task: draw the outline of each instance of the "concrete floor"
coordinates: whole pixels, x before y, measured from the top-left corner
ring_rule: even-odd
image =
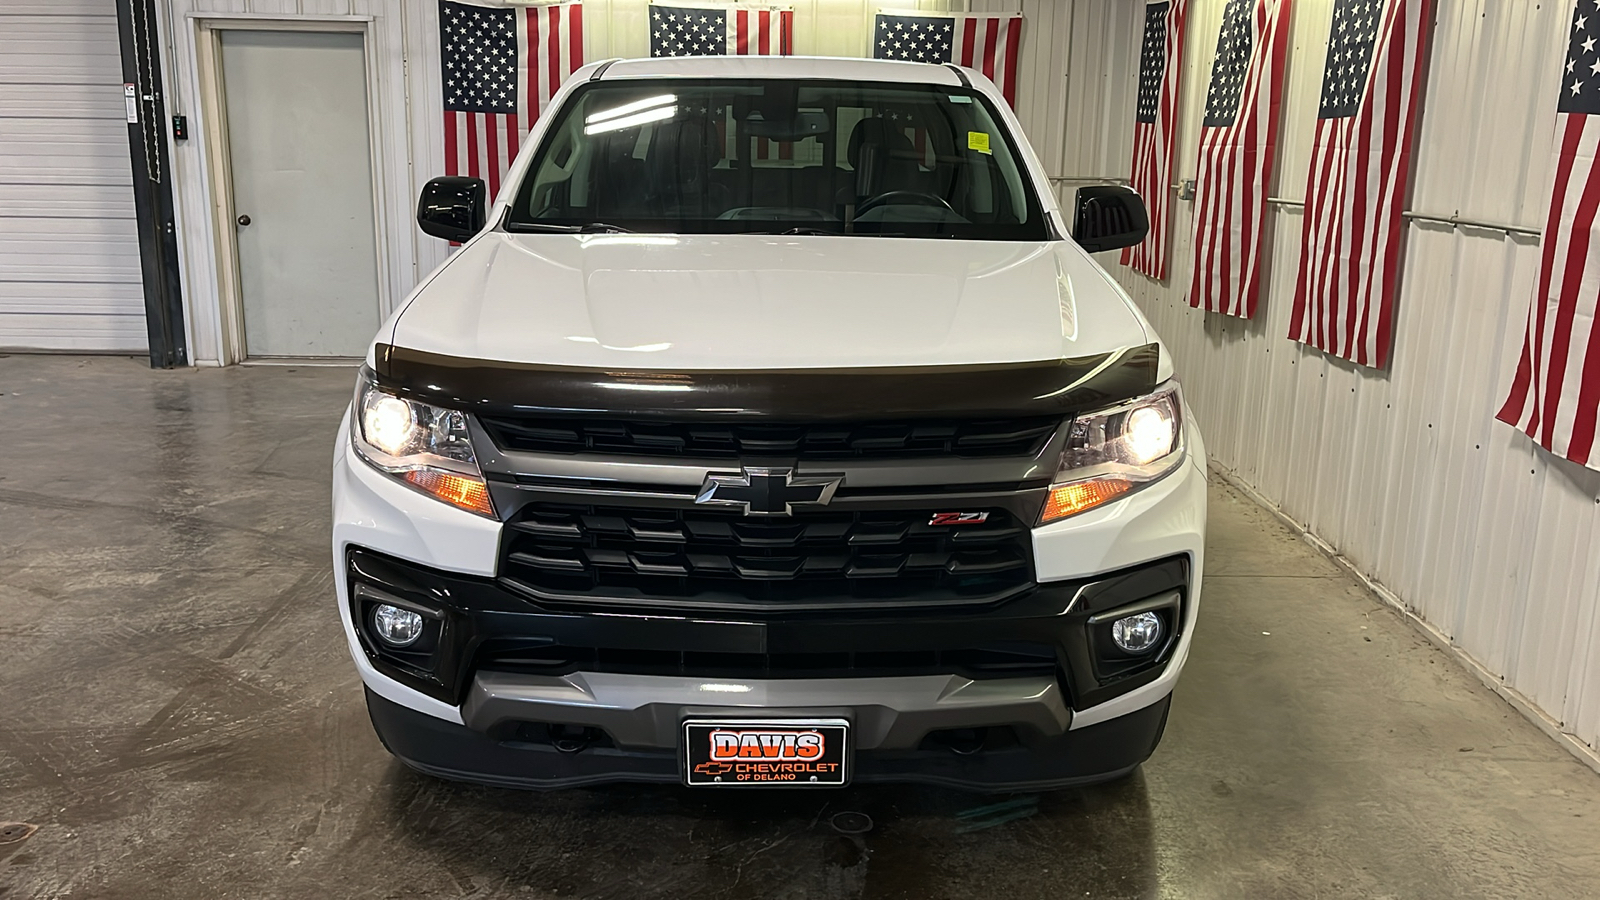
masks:
[[[1591,897],[1600,895],[1600,780],[1268,515],[1226,486],[1213,487],[1210,554],[1202,621],[1162,748],[1137,776],[1109,787],[995,799],[923,788],[863,788],[823,794],[694,794],[678,788],[613,787],[545,795],[459,786],[412,774],[385,754],[371,731],[332,602],[327,517],[329,445],[355,376],[351,369],[277,368],[151,372],[135,359],[9,356],[0,364],[0,819],[38,827],[0,830],[0,898],[654,897],[933,898],[1007,897]],[[866,813],[874,827],[858,837],[832,827],[839,812]]]

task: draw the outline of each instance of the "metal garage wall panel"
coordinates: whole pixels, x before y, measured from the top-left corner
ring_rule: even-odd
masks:
[[[970,10],[975,13],[1000,13],[1019,12],[1023,15],[1022,52],[1018,60],[1018,84],[1015,111],[1029,140],[1050,176],[1065,175],[1063,153],[1065,143],[1064,114],[1066,108],[1068,56],[1063,51],[1071,40],[1074,5],[1058,0],[972,0]]]
[[[11,1],[0,5],[0,347],[55,349],[143,351],[147,342],[124,108],[117,20],[113,0],[68,0],[46,3]]]
[[[1131,159],[1133,99],[1137,91],[1137,63],[1139,44],[1132,36],[1142,35],[1143,4],[1121,0],[1076,0],[1072,5],[1071,31],[1067,42],[1056,46],[1065,47],[1070,60],[1061,173],[1070,176],[1127,178]]]
[[[7,25],[4,35],[7,51],[0,59],[0,80],[49,84],[104,84],[107,73],[120,73],[120,53],[114,4],[108,0],[99,9],[81,8],[79,12],[68,12],[20,14],[8,8],[0,8],[0,15],[5,17]]]
[[[1380,373],[1307,350],[1286,338],[1303,220],[1300,208],[1278,204],[1270,211],[1268,290],[1257,322],[1196,313],[1183,302],[1191,228],[1177,228],[1174,283],[1164,285],[1112,267],[1170,346],[1214,458],[1352,561],[1477,661],[1591,747],[1600,741],[1600,474],[1554,458],[1493,418],[1520,350],[1525,312],[1540,262],[1538,240],[1484,229],[1412,222],[1407,230],[1393,361]],[[1416,152],[1412,210],[1542,227],[1548,195],[1548,161],[1570,4],[1497,0],[1439,2],[1429,85]],[[1329,0],[1295,0],[1287,107],[1273,196],[1299,198],[1303,192],[1331,10]],[[1192,0],[1178,172],[1193,177],[1197,129],[1222,0]],[[1096,135],[1065,151],[1083,171],[1126,175],[1127,117],[1105,116],[1090,98],[1087,110],[1068,108],[1068,123],[1096,115],[1122,136]],[[1072,45],[1138,46],[1137,23],[1080,0]],[[1136,64],[1101,72],[1095,67],[1120,61],[1110,50],[1074,57],[1071,78],[1122,84]]]

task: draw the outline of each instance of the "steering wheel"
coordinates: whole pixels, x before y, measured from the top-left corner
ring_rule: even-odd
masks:
[[[951,205],[941,197],[932,193],[908,190],[892,190],[873,195],[858,205],[856,209],[857,217],[872,209],[892,203],[904,203],[941,208],[949,212],[953,215],[957,215]]]

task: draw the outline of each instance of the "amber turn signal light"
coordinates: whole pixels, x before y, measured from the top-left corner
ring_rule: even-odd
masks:
[[[1133,486],[1130,481],[1118,478],[1103,478],[1082,481],[1054,487],[1050,491],[1041,519],[1041,525],[1062,519],[1101,505],[1130,491]]]
[[[408,483],[441,500],[464,509],[490,517],[495,515],[485,481],[481,478],[431,469],[419,469],[406,472],[403,476]]]

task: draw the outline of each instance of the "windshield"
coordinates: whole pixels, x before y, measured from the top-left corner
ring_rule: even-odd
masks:
[[[1040,206],[1010,138],[983,96],[970,88],[807,80],[718,80],[601,81],[581,87],[546,135],[505,221],[509,231],[616,230],[673,233],[833,233],[998,240],[1046,240],[1049,235]]]

